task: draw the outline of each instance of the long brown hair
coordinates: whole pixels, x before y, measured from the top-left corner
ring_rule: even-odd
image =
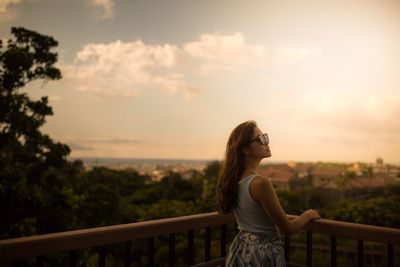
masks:
[[[257,126],[256,122],[252,120],[249,120],[238,125],[232,132],[229,137],[226,148],[225,157],[218,185],[218,208],[219,212],[226,214],[232,211],[237,205],[237,199],[238,183],[241,176],[245,170],[245,162],[242,150],[251,140],[254,134],[254,130]]]

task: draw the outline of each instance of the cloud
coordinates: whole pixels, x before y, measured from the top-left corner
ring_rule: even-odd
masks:
[[[11,9],[11,7],[21,3],[23,1],[21,0],[0,0],[0,22],[3,21],[9,21],[14,19],[18,14],[15,10]],[[102,13],[100,15],[102,19],[106,19],[113,18],[115,13],[114,8],[115,4],[113,0],[86,0],[90,5],[101,9]]]
[[[189,84],[185,81],[185,77],[181,74],[176,73],[164,77],[160,76],[158,77],[154,77],[153,83],[158,84],[162,87],[166,88],[168,90],[172,93],[174,93],[178,91],[182,91],[189,98],[194,96],[201,90],[197,87]]]
[[[100,146],[105,145],[112,145],[110,146],[119,145],[131,145],[144,144],[148,142],[146,142],[141,140],[133,139],[128,139],[124,138],[114,137],[115,138],[101,139],[77,139],[71,140],[66,142],[71,149],[71,150],[76,151],[92,151]]]
[[[18,16],[18,13],[14,10],[9,7],[11,7],[21,3],[21,0],[0,0],[0,22],[10,21],[14,19]]]
[[[233,71],[245,68],[265,68],[274,65],[286,65],[303,58],[311,56],[320,52],[320,50],[305,48],[278,47],[272,48],[260,45],[256,45],[247,43],[244,37],[241,33],[227,34],[222,34],[217,32],[212,34],[202,34],[197,41],[191,42],[184,45],[183,50],[190,56],[200,62],[199,71],[203,74],[207,74],[216,71]]]
[[[73,152],[74,151],[91,151],[94,149],[88,146],[73,142],[67,142],[67,144]]]
[[[134,139],[115,138],[114,138],[109,138],[111,139],[95,140],[89,140],[86,142],[93,143],[99,143],[116,144],[138,144],[143,143],[143,141]]]
[[[323,91],[312,91],[305,96],[303,102],[299,108],[306,115],[306,120],[315,125],[322,125],[327,129],[338,129],[342,131],[370,136],[373,135],[381,136],[385,142],[400,142],[398,135],[400,132],[400,110],[397,101],[386,95],[370,94],[363,92],[354,90],[354,91],[339,92]]]
[[[246,44],[244,37],[241,33],[236,33],[229,35],[225,35],[217,33],[213,34],[202,34],[199,38],[199,40],[185,44],[183,47],[184,52],[192,58],[200,61],[199,71],[206,74],[210,72],[222,70],[232,70],[237,69],[246,65],[258,65],[261,63],[259,58],[265,57],[266,50],[263,46]]]
[[[101,139],[78,139],[71,141],[71,143],[80,144],[137,144],[146,143],[145,141],[134,139],[128,139],[124,138],[114,137],[115,138]]]
[[[8,12],[9,6],[12,5],[18,4],[22,1],[20,0],[1,0],[0,3],[0,14],[3,13],[4,13]]]
[[[64,71],[66,79],[73,83],[78,90],[89,92],[102,97],[133,97],[137,95],[139,90],[143,88],[160,88],[172,93],[182,92],[189,97],[199,91],[198,87],[187,82],[184,73],[178,73],[173,69],[176,65],[177,47],[169,44],[159,45],[146,45],[141,40],[125,43],[118,40],[112,43],[106,44],[88,44],[82,50],[77,53],[73,64],[67,64],[62,67]]]
[[[269,48],[259,45],[248,44],[241,33],[227,34],[213,33],[200,35],[198,40],[185,43],[180,46],[169,44],[146,44],[140,40],[129,42],[116,41],[108,44],[87,44],[81,50],[77,52],[73,63],[61,66],[65,77],[77,90],[89,92],[100,97],[134,97],[142,90],[149,88],[158,88],[170,93],[182,93],[187,97],[192,97],[201,92],[201,88],[190,81],[195,79],[197,75],[207,75],[227,71],[240,71],[245,72],[254,69],[266,71],[268,66],[277,65],[287,65],[303,58],[315,55],[315,50],[304,48],[289,48],[285,47]]]
[[[115,4],[113,0],[90,0],[90,4],[93,6],[101,8],[102,10],[101,18],[106,19],[108,19],[114,17],[114,6]]]

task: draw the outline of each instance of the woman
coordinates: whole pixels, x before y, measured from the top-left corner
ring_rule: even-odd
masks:
[[[286,266],[280,232],[287,234],[293,234],[299,232],[307,222],[321,218],[316,210],[308,210],[294,220],[289,220],[281,206],[270,179],[257,175],[257,169],[261,160],[271,156],[269,145],[269,137],[258,128],[255,121],[246,121],[235,128],[228,139],[224,163],[218,186],[218,202],[220,212],[224,214],[233,212],[237,222],[239,231],[231,243],[224,266]]]

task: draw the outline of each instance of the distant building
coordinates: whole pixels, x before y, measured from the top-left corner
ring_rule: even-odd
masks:
[[[378,157],[376,160],[376,162],[374,166],[373,167],[373,172],[374,174],[383,173],[387,173],[388,171],[387,166],[383,163],[383,159]]]
[[[386,175],[376,177],[372,178],[363,177],[354,179],[348,181],[347,185],[347,189],[349,190],[356,189],[354,190],[361,189],[366,189],[371,188],[369,189],[385,187],[391,184],[396,183],[396,179],[393,178]]]
[[[286,165],[278,164],[276,165],[272,165],[265,168],[260,168],[258,172],[260,175],[271,179],[271,181],[275,188],[280,189],[288,190],[290,189],[289,182],[290,179],[293,175],[293,171]]]
[[[335,166],[322,166],[313,168],[311,175],[313,176],[312,182],[313,186],[317,188],[333,189],[337,189],[337,180],[343,176],[344,172],[345,171],[343,167]]]
[[[388,169],[388,173],[389,177],[395,178],[396,180],[400,181],[400,168],[395,166],[389,166]]]
[[[150,174],[150,175],[153,181],[160,181],[165,175],[164,171],[157,169],[153,170]]]
[[[361,164],[357,163],[355,163],[350,166],[346,168],[346,171],[350,172],[354,172],[356,175],[357,176],[362,176],[363,174]]]
[[[368,166],[368,165],[357,163],[347,165],[341,164],[324,164],[298,163],[291,161],[286,164],[277,164],[262,166],[259,170],[260,175],[270,178],[274,186],[278,189],[294,190],[303,188],[312,187],[321,189],[336,190],[342,189],[349,190],[354,190],[383,187],[393,183],[400,183],[400,170],[399,166],[385,165],[380,166],[379,164],[383,164],[383,160],[378,160],[379,172],[371,176],[374,165]],[[367,173],[369,168],[370,174]]]

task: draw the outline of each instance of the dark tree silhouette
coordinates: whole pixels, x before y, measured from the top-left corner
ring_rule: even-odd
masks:
[[[47,135],[40,132],[40,128],[45,122],[45,117],[53,114],[52,108],[48,104],[48,97],[43,97],[39,100],[35,101],[30,98],[27,93],[21,90],[26,84],[35,80],[56,80],[61,78],[60,70],[54,66],[57,60],[57,53],[51,51],[59,43],[52,37],[19,27],[12,27],[11,32],[14,37],[3,43],[0,39],[0,205],[2,216],[0,224],[0,238],[40,233],[39,232],[55,230],[57,227],[42,222],[46,219],[44,209],[49,209],[45,212],[51,212],[50,206],[53,200],[60,199],[55,205],[71,205],[65,203],[65,197],[59,198],[60,194],[70,194],[63,191],[62,175],[56,175],[57,171],[68,165],[65,157],[71,152],[67,145],[55,142]]]

